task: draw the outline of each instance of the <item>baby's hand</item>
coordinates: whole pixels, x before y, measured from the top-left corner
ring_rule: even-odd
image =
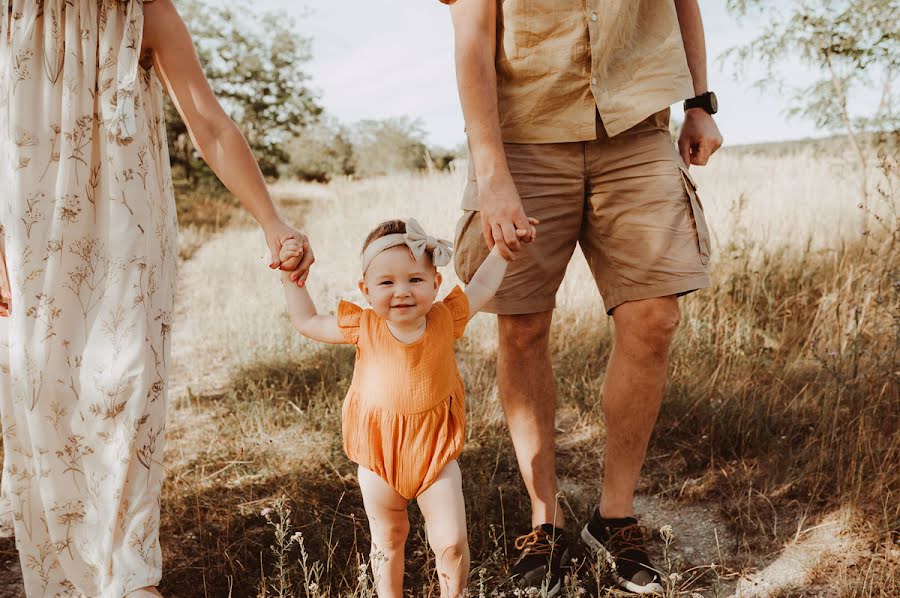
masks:
[[[293,237],[287,235],[281,239],[281,247],[279,257],[281,264],[281,270],[286,271],[291,271],[295,269],[302,259],[303,250],[301,242]]]
[[[516,230],[517,237],[524,243],[527,244],[534,242],[536,238],[536,225],[541,222],[535,218],[529,217],[529,227],[526,229],[520,228]],[[522,246],[520,244],[520,252]]]

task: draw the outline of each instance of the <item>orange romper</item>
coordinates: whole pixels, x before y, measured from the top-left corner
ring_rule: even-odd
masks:
[[[345,451],[350,460],[376,473],[407,500],[417,497],[433,483],[443,468],[462,453],[465,435],[465,396],[453,350],[454,341],[462,336],[469,317],[468,298],[457,285],[443,301],[435,303],[426,317],[426,327],[422,337],[411,343],[403,343],[394,338],[383,319],[370,309],[363,309],[353,303],[341,301],[338,308],[338,323],[344,338],[357,347],[353,378],[342,408],[342,428]]]

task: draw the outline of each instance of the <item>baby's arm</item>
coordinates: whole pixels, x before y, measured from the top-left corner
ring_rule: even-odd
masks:
[[[502,255],[496,243],[487,257],[479,267],[466,287],[465,292],[470,306],[469,317],[473,317],[498,290],[505,276],[508,262]],[[529,218],[530,230],[517,229],[516,233],[524,243],[532,243],[536,236],[535,226],[540,222],[533,218]]]
[[[502,282],[505,275],[508,263],[499,251],[499,246],[495,244],[489,254],[472,277],[465,290],[469,305],[469,318],[473,317],[497,291]]]
[[[299,287],[290,279],[291,271],[285,270],[280,273],[285,292],[288,313],[294,327],[300,334],[317,341],[335,344],[348,343],[339,328],[336,316],[321,315],[317,313],[316,308],[305,286]],[[283,264],[299,251],[299,242],[293,238],[283,241],[280,257]]]

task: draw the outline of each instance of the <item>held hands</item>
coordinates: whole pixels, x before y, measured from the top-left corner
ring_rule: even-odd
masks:
[[[527,228],[517,228],[515,232],[519,241],[518,248],[512,250],[513,255],[512,260],[516,259],[516,256],[524,250],[526,244],[529,244],[535,241],[536,237],[536,226],[541,222],[535,218],[527,217],[528,224]],[[495,250],[500,250],[499,243],[495,245]]]
[[[266,241],[269,248],[270,262],[268,267],[290,272],[290,280],[300,286],[305,282],[315,258],[306,235],[279,220],[264,229]],[[290,262],[285,262],[281,256],[283,244],[289,239],[295,240],[299,247],[293,249]]]
[[[281,249],[278,257],[281,263],[281,269],[286,272],[291,271],[297,268],[301,262],[304,252],[304,247],[308,247],[308,243],[302,242],[288,234],[281,238]],[[304,275],[302,280],[297,281],[298,286],[304,286],[306,277]]]
[[[527,217],[524,211],[520,197],[511,177],[507,174],[496,178],[487,178],[479,179],[479,196],[481,200],[481,216],[484,236],[489,249],[493,249],[496,245],[501,256],[508,261],[515,260],[515,253],[522,249],[522,245],[533,241],[536,233],[534,226],[537,222]]]
[[[700,165],[706,165],[710,156],[723,144],[723,138],[712,116],[701,108],[690,108],[685,113],[685,119],[678,142],[679,152],[684,163],[688,168],[691,164]]]

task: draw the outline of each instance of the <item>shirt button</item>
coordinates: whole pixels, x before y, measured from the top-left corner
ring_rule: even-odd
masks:
[[[592,78],[591,80],[591,84],[593,85],[597,85],[597,80],[596,78]]]
[[[598,21],[598,16],[596,12],[593,12],[591,15],[591,20],[595,22]]]

